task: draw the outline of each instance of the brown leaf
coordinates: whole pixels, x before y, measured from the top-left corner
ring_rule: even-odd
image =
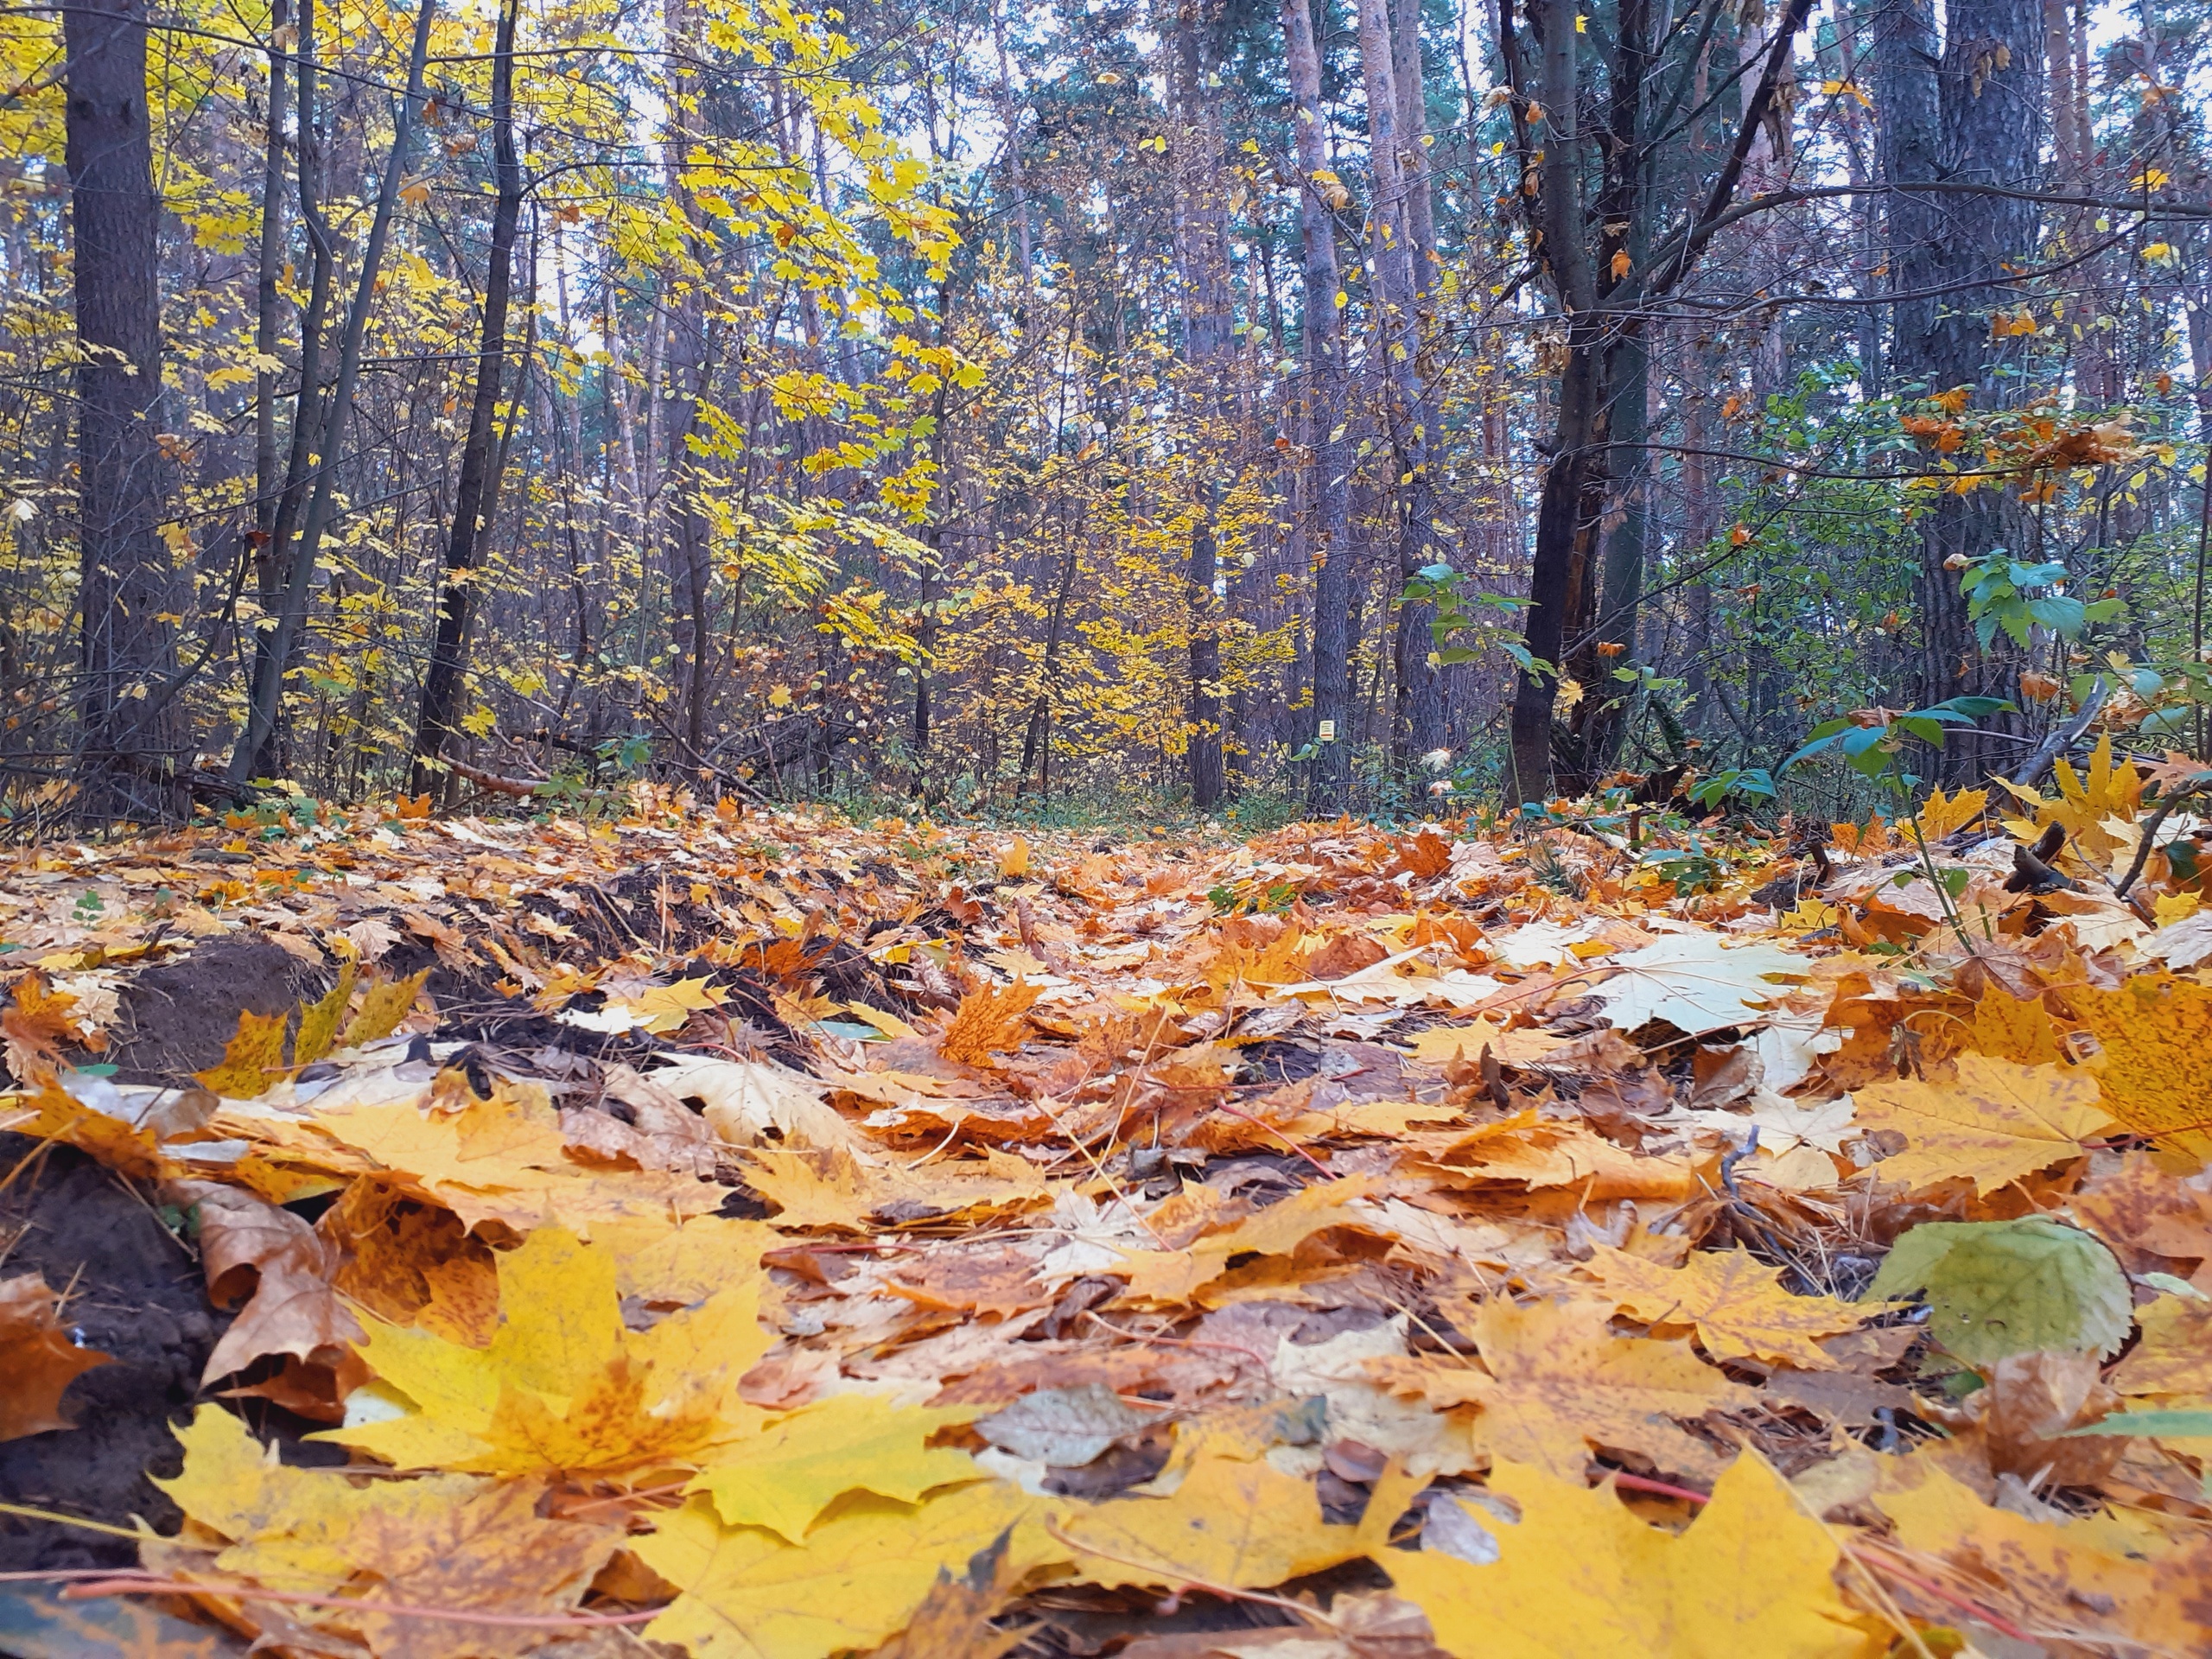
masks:
[[[70,1382],[79,1374],[111,1361],[109,1354],[77,1346],[58,1317],[57,1298],[41,1274],[34,1272],[0,1281],[0,1441],[75,1427],[60,1411],[60,1402]]]
[[[203,1372],[203,1385],[241,1370],[264,1356],[282,1354],[335,1368],[364,1332],[334,1287],[339,1259],[332,1245],[300,1217],[235,1187],[202,1179],[171,1182],[164,1195],[177,1206],[196,1212],[199,1237],[210,1299],[219,1306],[244,1306],[211,1354]]]
[[[990,1066],[994,1052],[1016,1048],[1021,1040],[1025,1014],[1040,996],[1042,988],[1018,980],[1005,987],[988,985],[968,993],[962,1000],[940,1043],[940,1052],[949,1059],[981,1067]]]

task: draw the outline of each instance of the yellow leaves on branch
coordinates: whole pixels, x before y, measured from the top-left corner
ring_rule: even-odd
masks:
[[[1981,1197],[2030,1174],[2085,1154],[2081,1141],[2112,1127],[2112,1116],[2101,1104],[2097,1080],[2079,1069],[2054,1065],[2028,1065],[1975,1053],[1963,1053],[1948,1078],[1887,1080],[1859,1090],[1853,1096],[1856,1122],[1864,1132],[1890,1131],[1902,1137],[1905,1148],[1881,1160],[1880,1179],[1918,1189],[1948,1179],[1970,1178]]]
[[[1746,1452],[1719,1477],[1711,1502],[1679,1537],[1641,1522],[1605,1487],[1504,1461],[1494,1467],[1490,1485],[1520,1508],[1520,1522],[1494,1528],[1500,1559],[1479,1567],[1438,1552],[1388,1552],[1375,1557],[1399,1588],[1427,1610],[1441,1647],[1463,1659],[1558,1659],[1558,1656],[1641,1656],[1649,1659],[1706,1659],[1738,1655],[1766,1659],[1854,1659],[1868,1651],[1866,1637],[1834,1584],[1840,1550],[1829,1531],[1803,1510],[1782,1478],[1759,1457]]]
[[[1696,1251],[1679,1270],[1600,1244],[1590,1266],[1611,1305],[1662,1332],[1688,1326],[1715,1361],[1750,1358],[1811,1370],[1832,1368],[1835,1362],[1819,1345],[1819,1339],[1854,1330],[1882,1306],[1848,1305],[1822,1295],[1795,1295],[1782,1284],[1782,1270],[1758,1262],[1740,1247],[1730,1252]]]

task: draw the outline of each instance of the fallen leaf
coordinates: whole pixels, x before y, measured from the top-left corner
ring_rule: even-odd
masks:
[[[991,1065],[993,1053],[1018,1047],[1022,1039],[1025,1015],[1042,995],[1040,987],[1019,980],[1005,987],[986,985],[964,995],[940,1042],[940,1052],[949,1060],[981,1067]]]
[[[2110,1355],[2125,1343],[2133,1322],[2127,1282],[2108,1249],[2086,1232],[2037,1217],[2006,1222],[1923,1224],[1900,1236],[1866,1293],[1876,1299],[1924,1291],[1930,1307],[1929,1332],[1946,1350],[1968,1363],[1981,1364],[2043,1349],[2081,1350]]]
[[[2113,1117],[2138,1134],[2171,1138],[2200,1160],[2212,1147],[2212,986],[2154,975],[2130,978],[2115,989],[2069,988],[2066,1000],[2101,1047],[2104,1063],[2098,1075],[2105,1105]]]
[[[240,1308],[207,1358],[202,1385],[238,1371],[262,1357],[288,1353],[302,1360],[324,1359],[334,1364],[364,1332],[340,1298],[334,1281],[338,1266],[336,1251],[300,1217],[237,1188],[211,1181],[185,1180],[170,1184],[165,1196],[195,1217],[202,1264],[211,1300],[219,1306]]]
[[[977,1419],[973,1427],[988,1441],[1025,1459],[1050,1465],[1073,1467],[1090,1464],[1118,1441],[1155,1422],[1157,1417],[1125,1404],[1116,1394],[1098,1383],[1089,1383],[1076,1388],[1038,1390],[995,1412]]]
[[[2186,1297],[2167,1293],[2134,1311],[2140,1338],[2110,1376],[2112,1385],[2125,1395],[2212,1401],[2212,1298]]]
[[[1958,1056],[1953,1075],[1924,1080],[1902,1077],[1858,1090],[1852,1097],[1857,1126],[1864,1133],[1891,1130],[1903,1136],[1906,1148],[1880,1160],[1880,1178],[1916,1189],[1955,1177],[1970,1177],[1982,1196],[2054,1164],[2086,1154],[2080,1142],[2112,1127],[2095,1079],[2078,1069],[2053,1065],[2029,1065],[1970,1052]]]
[[[1617,976],[1592,988],[1615,1028],[1630,1032],[1654,1020],[1662,1020],[1693,1036],[1723,1027],[1756,1024],[1763,1015],[1749,1005],[1781,997],[1785,989],[1773,979],[1805,977],[1808,970],[1804,957],[1768,944],[1749,944],[1731,947],[1713,933],[1692,932],[1671,936],[1611,959]]]
[[[1611,1305],[1651,1326],[1694,1326],[1700,1344],[1715,1360],[1761,1359],[1807,1370],[1830,1370],[1837,1362],[1819,1345],[1819,1339],[1855,1329],[1880,1308],[1845,1304],[1823,1295],[1797,1295],[1783,1287],[1782,1269],[1758,1262],[1741,1247],[1729,1252],[1693,1251],[1679,1270],[1600,1244],[1589,1268]]]
[[[58,1316],[58,1299],[38,1272],[0,1280],[0,1441],[76,1427],[60,1412],[60,1402],[71,1382],[84,1372],[111,1362],[111,1355],[79,1345]]]
[[[767,1061],[688,1057],[647,1074],[648,1080],[677,1096],[702,1101],[706,1122],[726,1145],[754,1147],[771,1136],[792,1147],[860,1147],[865,1143],[824,1100],[825,1087],[816,1079]]]
[[[397,1411],[386,1418],[325,1432],[323,1435],[403,1468],[444,1468],[472,1472],[572,1474],[607,1478],[698,1462],[714,1447],[748,1431],[760,1414],[736,1395],[737,1379],[771,1343],[755,1319],[759,1280],[742,1281],[640,1332],[626,1331],[620,1319],[612,1254],[549,1225],[499,1261],[501,1319],[488,1348],[467,1348],[424,1332],[371,1320],[362,1353]]]
[[[1866,1639],[1833,1582],[1840,1555],[1834,1537],[1801,1508],[1784,1481],[1758,1455],[1745,1453],[1719,1475],[1711,1501],[1679,1537],[1640,1521],[1611,1491],[1503,1460],[1492,1471],[1490,1487],[1520,1507],[1520,1523],[1496,1529],[1500,1560],[1478,1567],[1436,1552],[1381,1551],[1372,1558],[1426,1611],[1445,1650],[1472,1659],[1709,1659],[1720,1655],[1758,1655],[1762,1659],[1854,1659],[1866,1651]]]
[[[463,1659],[483,1653],[486,1625],[465,1620],[434,1621],[378,1612],[378,1600],[501,1618],[543,1616],[573,1609],[622,1537],[620,1526],[543,1518],[537,1513],[543,1486],[444,1473],[411,1481],[354,1484],[341,1470],[289,1468],[220,1407],[202,1405],[181,1435],[186,1459],[180,1476],[159,1483],[194,1525],[224,1541],[210,1563],[218,1573],[296,1593],[345,1598],[331,1606],[292,1605],[285,1612],[315,1630],[358,1635],[373,1652]]]
[[[1590,1302],[1537,1301],[1521,1307],[1502,1295],[1475,1305],[1461,1325],[1473,1337],[1484,1369],[1412,1361],[1376,1363],[1376,1376],[1395,1391],[1418,1394],[1436,1408],[1479,1405],[1475,1440],[1502,1459],[1534,1465],[1565,1480],[1580,1481],[1594,1449],[1631,1452],[1675,1472],[1710,1477],[1726,1465],[1726,1457],[1681,1427],[1718,1410],[1751,1405],[1758,1396],[1697,1358],[1685,1342],[1617,1336],[1609,1331],[1607,1309]]]
[[[850,1393],[833,1395],[778,1420],[720,1452],[685,1490],[709,1493],[724,1525],[764,1527],[794,1544],[803,1541],[810,1525],[835,1500],[847,1492],[863,1491],[912,1503],[935,1488],[975,1479],[980,1472],[966,1452],[925,1444],[932,1433],[967,1418],[969,1412],[892,1407],[878,1397]]]
[[[289,1015],[283,1014],[264,1016],[245,1008],[239,1014],[238,1028],[226,1046],[223,1060],[215,1067],[194,1074],[197,1082],[217,1095],[245,1100],[261,1096],[284,1069],[284,1046]]]
[[[1061,1516],[1055,1535],[1075,1548],[1077,1570],[1085,1580],[1100,1585],[1215,1586],[1241,1589],[1274,1585],[1364,1554],[1369,1545],[1360,1529],[1326,1522],[1312,1481],[1284,1474],[1264,1459],[1249,1461],[1201,1452],[1170,1497],[1127,1496],[1068,1511]]]
[[[1069,1554],[1046,1539],[1037,1523],[1039,1503],[1001,1483],[982,1482],[940,1496],[916,1507],[880,1499],[859,1502],[812,1529],[804,1546],[791,1545],[763,1529],[722,1527],[709,1499],[701,1497],[660,1517],[652,1533],[631,1541],[633,1553],[683,1593],[643,1631],[648,1640],[681,1644],[695,1659],[826,1659],[831,1653],[873,1648],[905,1626],[928,1597],[940,1573],[958,1569],[1011,1530],[1011,1566],[1021,1571]]]

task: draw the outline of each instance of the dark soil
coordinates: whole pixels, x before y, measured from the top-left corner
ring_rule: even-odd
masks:
[[[114,1064],[121,1082],[172,1084],[219,1064],[244,1009],[264,1017],[289,1011],[302,1000],[313,1000],[327,989],[332,976],[309,969],[278,946],[249,934],[205,943],[183,957],[132,975],[122,994],[120,1011],[106,1052],[86,1058]]]
[[[34,1269],[66,1298],[63,1316],[79,1330],[84,1345],[111,1354],[114,1360],[76,1377],[62,1408],[79,1427],[0,1442],[0,1498],[120,1526],[141,1516],[162,1530],[175,1529],[179,1511],[147,1477],[176,1475],[182,1460],[170,1423],[181,1421],[198,1390],[200,1372],[228,1317],[211,1308],[198,1262],[161,1223],[149,1201],[117,1175],[72,1149],[0,1134],[0,1172],[34,1158],[0,1198],[0,1244],[9,1241],[4,1269],[10,1275]],[[136,1565],[137,1548],[126,1539],[0,1514],[0,1571]]]

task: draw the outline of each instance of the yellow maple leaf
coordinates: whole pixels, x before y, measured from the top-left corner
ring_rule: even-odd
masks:
[[[362,1352],[397,1415],[327,1432],[325,1435],[399,1466],[517,1474],[561,1473],[610,1477],[697,1462],[709,1450],[747,1431],[760,1414],[736,1395],[738,1380],[771,1344],[755,1316],[761,1281],[752,1275],[639,1333],[622,1324],[613,1252],[549,1225],[499,1259],[500,1323],[487,1348],[464,1347],[427,1332],[369,1320]]]
[[[2136,1542],[2101,1516],[2054,1524],[1985,1504],[1974,1492],[1924,1458],[1914,1458],[1880,1489],[1873,1501],[1894,1524],[1898,1541],[1926,1562],[1938,1562],[1965,1575],[1974,1592],[2028,1625],[2100,1632],[2120,1639],[2093,1645],[2108,1650],[2139,1650],[2132,1637],[2151,1636],[2157,1600],[2154,1574]],[[2096,1586],[2097,1602],[2081,1595],[2084,1585]],[[2166,1649],[2183,1652],[2197,1644],[2191,1643]]]
[[[1536,1302],[1520,1308],[1504,1296],[1482,1301],[1459,1324],[1473,1336],[1485,1370],[1410,1360],[1372,1363],[1377,1379],[1396,1392],[1421,1395],[1440,1409],[1475,1403],[1483,1408],[1474,1427],[1476,1440],[1500,1458],[1537,1466],[1564,1480],[1581,1481],[1593,1446],[1637,1452],[1669,1470],[1710,1478],[1727,1459],[1680,1426],[1715,1410],[1755,1404],[1759,1397],[1697,1358],[1686,1342],[1615,1336],[1608,1328],[1608,1309],[1594,1303]]]
[[[1001,854],[1000,872],[1001,879],[1014,880],[1024,880],[1029,873],[1030,846],[1025,837],[1016,836]]]
[[[2066,1058],[2056,1028],[2039,999],[2018,999],[1992,984],[1977,1002],[1964,1039],[1965,1046],[1977,1053],[2031,1065],[2055,1064]]]
[[[1017,1047],[1021,1040],[1027,1011],[1037,1001],[1043,988],[1018,979],[1005,988],[988,985],[969,992],[963,998],[940,1043],[940,1052],[948,1059],[978,1066],[988,1066],[993,1052]]]
[[[779,1209],[773,1224],[779,1228],[866,1232],[870,1217],[882,1213],[903,1221],[974,1219],[1001,1211],[1023,1209],[1049,1200],[1052,1188],[1034,1165],[1017,1155],[992,1151],[983,1160],[936,1163],[918,1170],[885,1171],[863,1164],[844,1147],[810,1153],[762,1147],[748,1149],[749,1185]]]
[[[342,963],[338,977],[329,992],[315,1002],[302,1007],[299,1027],[294,1040],[293,1063],[302,1067],[321,1059],[333,1047],[350,1004],[357,977],[357,965],[350,959]]]
[[[1681,1268],[1670,1268],[1643,1257],[1599,1244],[1590,1266],[1612,1306],[1653,1326],[1694,1326],[1705,1350],[1716,1360],[1758,1358],[1804,1369],[1829,1369],[1835,1363],[1816,1339],[1854,1330],[1884,1305],[1849,1305],[1823,1295],[1796,1295],[1783,1287],[1781,1269],[1760,1262],[1740,1246],[1731,1252],[1693,1251]]]
[[[1486,1047],[1501,1065],[1523,1066],[1536,1063],[1568,1040],[1535,1027],[1506,1030],[1486,1019],[1478,1019],[1472,1025],[1435,1027],[1415,1035],[1410,1058],[1432,1065],[1477,1060]]]
[[[1122,1262],[1131,1274],[1129,1295],[1164,1303],[1186,1303],[1205,1285],[1229,1271],[1229,1260],[1236,1255],[1287,1256],[1313,1234],[1354,1221],[1344,1213],[1344,1205],[1371,1191],[1373,1182],[1357,1178],[1311,1184],[1298,1192],[1180,1250],[1130,1252]]]
[[[943,1571],[961,1572],[971,1558],[1008,1533],[1008,1562],[1020,1571],[1067,1556],[1038,1523],[1043,1503],[1004,1483],[983,1482],[955,1490],[917,1507],[879,1498],[856,1499],[810,1532],[804,1547],[791,1545],[760,1527],[724,1528],[704,1496],[660,1518],[653,1533],[632,1541],[632,1549],[645,1564],[684,1593],[644,1630],[648,1640],[681,1644],[696,1659],[825,1659],[830,1653],[873,1648],[905,1626]]]
[[[396,981],[375,980],[362,994],[361,1003],[340,1039],[340,1047],[353,1048],[390,1036],[413,1007],[431,970],[426,968],[415,975]]]
[[[620,1526],[541,1518],[535,1511],[545,1491],[541,1484],[445,1473],[416,1480],[355,1483],[341,1470],[307,1470],[285,1465],[226,1410],[203,1404],[179,1438],[186,1452],[182,1471],[160,1484],[198,1527],[225,1541],[212,1564],[220,1573],[294,1594],[353,1598],[327,1607],[291,1605],[287,1616],[315,1628],[357,1635],[372,1652],[454,1659],[484,1653],[484,1625],[463,1619],[432,1622],[378,1612],[379,1599],[504,1618],[542,1617],[573,1610],[622,1538]]]
[[[2212,1300],[2168,1293],[2136,1311],[2140,1338],[2109,1379],[2115,1389],[2127,1395],[2176,1396],[2178,1401],[2212,1400]]]
[[[724,1525],[763,1527],[797,1544],[804,1540],[808,1528],[832,1501],[848,1492],[862,1491],[911,1503],[935,1488],[975,1479],[981,1472],[967,1452],[953,1447],[931,1447],[925,1443],[935,1431],[973,1416],[976,1409],[898,1408],[873,1395],[836,1394],[791,1414],[731,1446],[691,1481],[687,1491],[709,1493]]]
[[[1832,1580],[1840,1550],[1830,1533],[1802,1510],[1784,1481],[1756,1454],[1745,1453],[1718,1478],[1712,1501],[1679,1537],[1641,1521],[1605,1486],[1596,1489],[1506,1461],[1492,1469],[1490,1485],[1520,1507],[1520,1522],[1491,1527],[1500,1559],[1478,1567],[1440,1552],[1379,1551],[1373,1558],[1428,1615],[1440,1646],[1467,1659],[1702,1659],[1735,1654],[1766,1659],[1857,1659],[1868,1647]]]
[[[2097,1081],[2082,1070],[2056,1065],[2028,1065],[1972,1052],[1959,1055],[1950,1077],[1886,1079],[1854,1092],[1855,1120],[1863,1132],[1891,1131],[1904,1137],[1906,1147],[1879,1162],[1879,1178],[1916,1189],[1954,1177],[1971,1177],[1981,1196],[2051,1165],[2085,1154],[2080,1141],[2110,1128],[2113,1116],[2101,1106]]]
[[[241,1009],[236,1031],[229,1040],[220,1064],[194,1074],[197,1081],[215,1094],[231,1098],[249,1099],[261,1096],[284,1069],[284,1048],[289,1014],[260,1015],[249,1009]]]
[[[1987,806],[1987,791],[1961,789],[1948,798],[1938,787],[1919,810],[1918,819],[1923,836],[1929,842],[1942,840],[1980,817]]]
[[[2063,825],[2078,852],[2101,867],[2127,842],[2113,831],[2107,821],[2131,827],[2149,781],[2147,774],[2124,759],[2115,763],[2109,732],[2101,737],[2084,771],[2078,771],[2063,756],[2053,766],[2060,795],[2055,801],[1998,779],[1999,782],[2032,810],[2034,826]]]
[[[639,1017],[644,1029],[659,1035],[677,1031],[688,1021],[692,1013],[715,1009],[726,1000],[726,994],[712,985],[706,976],[680,980],[671,985],[648,988],[624,1004]]]
[[[2069,988],[2066,1001],[2101,1047],[2104,1063],[2099,1075],[2104,1106],[2130,1130],[2162,1138],[2195,1169],[2212,1147],[2212,986],[2158,974],[2132,976],[2115,989]]]
[[[141,1179],[157,1179],[176,1173],[179,1166],[164,1155],[154,1132],[76,1099],[49,1071],[37,1077],[33,1091],[22,1103],[29,1109],[28,1116],[11,1111],[0,1115],[0,1123],[16,1133],[71,1145],[120,1173]]]
[[[1387,1541],[1387,1530],[1425,1482],[1391,1473],[1376,1491],[1360,1527],[1331,1524],[1325,1519],[1313,1481],[1283,1473],[1262,1459],[1245,1460],[1202,1446],[1171,1496],[1126,1496],[1070,1510],[1057,1519],[1056,1536],[1075,1548],[1077,1570],[1090,1582],[1110,1587],[1133,1585],[1201,1586],[1249,1588],[1274,1585],[1361,1555]]]

